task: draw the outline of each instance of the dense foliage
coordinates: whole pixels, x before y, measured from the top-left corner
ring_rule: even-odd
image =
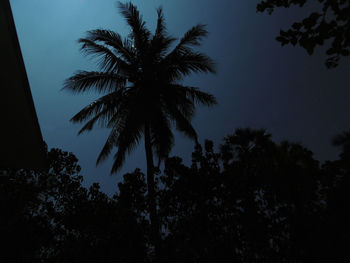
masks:
[[[326,65],[329,68],[336,67],[342,57],[349,56],[350,52],[350,0],[320,0],[316,1],[298,0],[265,0],[257,5],[257,11],[262,12],[266,11],[270,14],[277,8],[283,7],[288,8],[294,6],[304,7],[304,5],[312,4],[315,8],[313,12],[301,21],[296,21],[287,31],[283,30],[280,31],[280,36],[276,37],[282,46],[288,44],[297,45],[297,44],[304,48],[310,55],[313,53],[316,46],[324,45],[325,42],[329,41],[330,45],[326,52],[327,56]]]
[[[322,262],[347,262],[349,258],[346,247],[349,242],[349,230],[350,211],[348,203],[349,197],[349,134],[345,133],[337,137],[334,142],[342,148],[339,160],[325,162],[322,166],[313,158],[311,152],[301,145],[287,142],[275,143],[264,130],[237,129],[235,133],[226,137],[217,152],[211,141],[206,141],[203,146],[197,145],[192,155],[192,165],[185,165],[179,157],[168,158],[163,171],[156,175],[156,196],[157,212],[162,228],[162,239],[159,258],[164,262]],[[82,179],[76,157],[72,154],[53,148],[49,153],[50,167],[49,172],[17,171],[7,171],[8,176],[3,178],[0,185],[2,262],[127,262],[153,262],[153,256],[146,181],[144,174],[138,169],[124,176],[124,180],[118,185],[119,191],[114,197],[109,197],[100,191],[98,184],[94,184],[88,189],[81,186]]]
[[[7,178],[0,184],[1,217],[0,222],[2,247],[1,262],[109,262],[113,261],[126,262],[141,262],[146,256],[147,243],[143,225],[147,223],[144,219],[142,222],[130,205],[135,200],[129,200],[138,194],[132,190],[135,186],[139,192],[140,187],[131,183],[134,177],[129,182],[129,178],[126,174],[124,181],[130,188],[120,188],[120,194],[110,198],[100,191],[98,184],[94,184],[88,189],[82,187],[82,177],[79,173],[80,169],[77,158],[71,153],[64,152],[58,149],[52,149],[48,154],[50,165],[49,172],[35,172],[26,170],[16,171],[7,171]]]

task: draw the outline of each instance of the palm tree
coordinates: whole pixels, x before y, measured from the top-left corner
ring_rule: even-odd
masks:
[[[80,71],[65,81],[64,89],[77,93],[83,93],[93,90],[104,95],[85,107],[72,118],[72,122],[86,122],[79,132],[90,131],[97,122],[104,127],[111,128],[109,136],[97,159],[97,165],[109,156],[113,148],[117,148],[111,173],[115,173],[121,168],[126,156],[140,141],[144,137],[147,165],[147,179],[151,224],[154,236],[159,230],[156,212],[154,176],[155,169],[153,154],[158,158],[158,164],[167,157],[173,145],[174,137],[171,127],[175,125],[178,130],[197,142],[197,135],[191,123],[196,104],[210,106],[216,104],[215,97],[196,88],[182,85],[181,80],[186,76],[192,73],[214,73],[214,63],[209,57],[202,53],[193,51],[192,46],[200,46],[200,41],[208,34],[204,25],[199,24],[193,27],[174,45],[175,38],[169,36],[166,30],[162,8],[157,9],[158,16],[156,29],[154,35],[147,29],[137,8],[131,3],[119,3],[119,8],[131,30],[130,34],[124,39],[116,32],[100,29],[88,31],[86,37],[78,40],[81,45],[81,50],[87,54],[97,58],[100,71]]]

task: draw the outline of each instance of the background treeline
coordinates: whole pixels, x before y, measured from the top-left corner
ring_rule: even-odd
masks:
[[[162,229],[161,262],[349,262],[348,252],[350,215],[349,211],[350,133],[345,133],[337,137],[333,142],[342,148],[339,159],[321,164],[313,158],[312,152],[301,145],[285,141],[280,143],[272,141],[271,136],[263,130],[237,129],[234,134],[225,137],[222,145],[216,151],[212,141],[205,141],[204,145],[197,145],[192,155],[192,164],[187,167],[178,156],[167,159],[164,169],[159,170],[156,176],[157,189],[156,198],[159,219]],[[48,153],[50,168],[48,172],[18,171],[6,171],[7,176],[1,178],[0,191],[1,213],[0,222],[1,262],[152,262],[154,249],[151,244],[146,181],[145,176],[139,169],[124,175],[117,194],[110,198],[100,190],[98,184],[94,184],[88,189],[83,187],[77,158],[73,154],[52,148]]]

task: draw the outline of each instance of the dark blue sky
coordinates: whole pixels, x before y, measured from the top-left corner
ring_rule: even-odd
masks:
[[[205,41],[201,49],[216,61],[218,68],[217,75],[199,75],[187,78],[184,82],[212,93],[217,97],[220,104],[211,109],[199,108],[194,123],[202,142],[206,137],[219,144],[224,136],[232,132],[239,127],[266,128],[273,136],[275,140],[287,139],[294,142],[300,142],[314,152],[317,159],[323,160],[336,158],[338,151],[331,146],[330,141],[333,136],[345,130],[349,130],[350,94],[349,82],[350,65],[349,60],[343,60],[341,66],[334,70],[327,70],[324,65],[324,49],[318,49],[314,55],[310,57],[300,48],[287,47],[281,48],[279,43],[274,40],[281,28],[286,28],[297,19],[302,18],[305,11],[298,8],[287,10],[279,10],[271,16],[255,12],[257,1],[229,0],[140,0],[132,2],[139,8],[149,28],[154,29],[156,18],[156,7],[163,5],[169,33],[180,38],[189,28],[198,23],[206,23],[210,35]],[[128,159],[122,171],[117,175],[109,176],[112,160],[108,160],[99,167],[95,167],[96,159],[109,131],[99,128],[77,138],[77,132],[80,126],[72,124],[69,120],[76,112],[96,98],[98,94],[91,94],[74,96],[60,90],[65,79],[69,77],[77,70],[96,70],[95,64],[80,53],[76,40],[84,36],[87,30],[102,28],[115,30],[125,36],[129,31],[117,9],[115,0],[10,0],[34,101],[43,136],[49,147],[58,147],[67,151],[71,151],[79,158],[86,186],[95,181],[100,183],[103,190],[110,194],[116,191],[116,184],[124,173],[139,167],[143,169],[145,165],[145,158],[142,143]],[[172,153],[181,156],[188,164],[193,148],[193,143],[177,132],[176,144]]]

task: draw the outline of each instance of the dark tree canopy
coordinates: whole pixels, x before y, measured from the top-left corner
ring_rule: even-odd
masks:
[[[204,147],[198,146],[193,154],[191,167],[184,165],[179,157],[168,158],[165,166],[164,175],[160,177],[164,186],[159,195],[162,223],[167,231],[164,240],[163,252],[172,262],[255,262],[347,262],[349,258],[345,247],[349,240],[349,230],[348,223],[350,210],[347,205],[349,170],[342,160],[328,163],[322,166],[312,157],[312,152],[299,144],[287,142],[276,143],[271,139],[271,135],[262,130],[238,129],[235,133],[226,137],[218,153],[214,149],[212,141],[206,141]],[[339,142],[343,146],[350,141],[344,135]]]
[[[131,204],[135,198],[140,208],[139,193],[121,187],[120,194],[112,198],[101,192],[98,184],[94,184],[88,189],[83,187],[78,160],[72,153],[65,152],[59,149],[52,149],[48,152],[49,172],[37,172],[29,170],[6,171],[6,180],[0,181],[0,241],[2,245],[0,258],[0,262],[86,262],[145,262],[147,242],[145,236],[148,226],[145,220],[141,221],[139,213]],[[139,185],[132,183],[133,188],[137,188]],[[124,179],[128,184],[128,176]],[[138,176],[131,176],[138,179]]]
[[[302,7],[311,2],[319,2],[319,10],[316,10],[307,17],[301,21],[297,21],[287,30],[281,30],[280,35],[276,38],[281,44],[283,46],[287,44],[298,45],[304,48],[310,55],[313,54],[315,47],[323,45],[326,41],[332,43],[326,52],[327,56],[326,65],[329,68],[336,67],[342,57],[350,56],[350,0],[320,0],[316,1],[298,0],[267,0],[257,4],[257,11],[262,12],[266,11],[270,14],[277,8],[283,7],[288,8],[292,6],[298,6]]]
[[[182,262],[284,262],[288,263],[331,262],[349,262],[350,258],[347,247],[350,242],[350,211],[348,203],[350,182],[349,133],[343,133],[335,138],[334,143],[341,148],[340,159],[333,161],[328,161],[321,165],[313,157],[312,152],[301,145],[285,141],[276,143],[265,130],[239,129],[226,137],[217,151],[212,141],[206,140],[203,146],[198,144],[193,152],[191,165],[184,164],[179,156],[166,159],[164,170],[155,175],[155,200],[157,204],[157,213],[162,231],[158,258],[159,262],[177,263]],[[9,171],[7,179],[0,182],[0,240],[2,244],[1,262],[117,262],[126,263],[139,262],[149,263],[156,262],[152,250],[152,228],[150,222],[149,200],[145,175],[138,169],[131,173],[125,174],[115,197],[109,197],[100,190],[97,183],[88,188],[83,187],[77,158],[72,154],[53,148],[48,154],[50,165],[49,172],[35,172],[27,170]]]

